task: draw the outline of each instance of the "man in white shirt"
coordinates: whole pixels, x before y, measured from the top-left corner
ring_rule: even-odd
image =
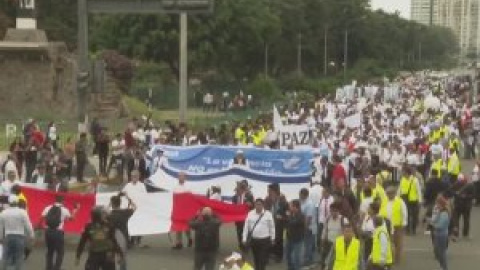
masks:
[[[152,166],[153,164],[151,174],[152,175],[165,164],[167,163],[167,159],[165,155],[164,156],[164,151],[161,149],[157,149],[157,150],[153,159]]]
[[[20,183],[16,177],[16,175],[17,175],[15,171],[9,170],[6,174],[7,176],[5,180],[1,183],[2,194],[8,196],[11,194],[11,189],[13,185],[20,184]]]
[[[26,211],[26,210],[19,208],[18,203],[18,197],[14,196],[10,196],[9,201],[10,207],[5,209],[0,215],[0,232],[1,230],[0,238],[3,244],[3,249],[10,252],[4,252],[4,255],[1,269],[7,269],[8,265],[13,265],[16,270],[24,270],[24,256],[25,248],[27,244],[27,240],[33,241],[34,235],[33,227]]]
[[[318,205],[318,215],[317,213],[318,219],[318,242],[319,252],[321,255],[322,243],[321,239],[323,232],[323,228],[325,227],[325,223],[327,219],[330,215],[330,207],[334,200],[333,195],[332,197],[328,188],[324,188],[322,191],[322,196]]]
[[[273,217],[270,211],[264,209],[264,203],[263,199],[257,199],[255,202],[255,208],[249,212],[246,219],[242,237],[242,241],[245,246],[249,245],[251,247],[254,259],[254,269],[259,270],[265,270],[269,255],[269,249],[275,240],[275,226]]]
[[[79,207],[77,204],[72,214],[63,204],[64,199],[63,196],[57,196],[55,203],[45,208],[42,213],[42,218],[39,225],[40,228],[44,219],[46,222],[45,241],[47,250],[46,259],[46,270],[60,270],[63,262],[64,254],[64,221],[73,219],[77,212]]]
[[[16,163],[13,156],[10,154],[9,154],[6,161],[5,160],[4,169],[5,176],[7,176],[8,176],[8,172],[13,171],[15,174],[15,179],[19,179],[20,176],[19,175],[17,168]],[[8,177],[4,177],[6,178]]]
[[[131,173],[131,181],[127,183],[124,187],[122,191],[130,197],[134,197],[142,194],[146,194],[147,190],[145,184],[139,181],[140,179],[140,174],[138,170],[133,170]]]
[[[178,180],[179,184],[173,189],[173,194],[191,193],[191,190],[186,187],[186,175],[183,171],[178,174]],[[183,232],[181,231],[177,231],[176,233],[175,231],[176,239],[176,243],[172,248],[172,249],[177,250],[179,250],[183,248]],[[187,237],[188,241],[188,247],[192,247],[193,243],[190,230],[186,230],[185,233]]]
[[[32,183],[36,186],[41,189],[46,189],[47,187],[47,181],[46,176],[45,167],[43,164],[39,164],[38,166],[37,164],[37,169],[33,174],[32,179]]]
[[[110,160],[107,171],[108,176],[110,172],[113,165],[115,164],[116,168],[118,168],[117,170],[117,174],[121,174],[116,176],[122,178],[123,180],[124,164],[124,158],[126,146],[125,141],[122,137],[122,134],[118,133],[117,135],[116,133],[115,139],[112,140],[111,145],[112,152]]]

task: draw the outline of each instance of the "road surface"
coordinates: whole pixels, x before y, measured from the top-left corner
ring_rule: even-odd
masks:
[[[147,245],[147,248],[137,248],[128,253],[129,270],[182,270],[193,269],[193,250],[186,248],[180,251],[175,251],[171,250],[168,236],[164,235],[156,236],[144,237],[143,243]],[[480,269],[480,208],[477,207],[473,209],[471,224],[471,240],[461,240],[455,243],[451,243],[448,253],[448,257],[450,269],[461,270],[476,270]],[[423,234],[421,228],[416,236],[407,236],[405,246],[405,251],[402,264],[395,268],[399,270],[435,270],[440,268],[434,259],[430,237]],[[236,249],[236,239],[234,225],[228,224],[223,226],[221,233],[221,248],[219,258],[224,258]],[[81,265],[77,267],[74,266],[74,257],[75,247],[78,240],[78,236],[69,236],[67,239],[67,249],[64,262],[63,269],[67,270],[84,269],[83,259]],[[41,243],[40,246],[36,247],[28,260],[26,264],[26,270],[44,269],[45,259],[45,249]],[[285,263],[269,265],[268,269],[286,269]],[[470,172],[472,167],[472,162],[463,162],[464,172]]]

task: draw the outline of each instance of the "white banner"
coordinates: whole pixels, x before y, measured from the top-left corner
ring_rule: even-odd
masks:
[[[132,194],[131,196],[132,200],[135,204],[137,209],[129,220],[128,225],[129,234],[132,236],[149,235],[167,233],[170,231],[171,223],[171,212],[173,204],[173,194],[170,192],[159,192],[155,193],[150,193],[138,195]],[[101,206],[108,207],[110,203],[110,198],[118,194],[119,193],[97,193],[96,198],[96,205]],[[126,207],[127,203],[123,202],[122,207]]]
[[[312,142],[312,137],[313,133],[308,125],[284,125],[281,120],[281,117],[275,105],[273,111],[273,118],[274,132],[279,136],[277,136],[280,142],[280,148],[286,148],[292,144],[296,149],[299,146],[311,146]]]

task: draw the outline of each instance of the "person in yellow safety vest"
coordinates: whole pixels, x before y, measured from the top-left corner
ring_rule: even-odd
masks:
[[[456,182],[460,173],[461,169],[460,161],[457,154],[456,150],[452,148],[449,149],[450,153],[447,163],[447,170],[449,177],[449,179],[452,184]]]
[[[372,194],[374,197],[378,197],[381,201],[382,202],[388,199],[387,198],[387,197],[384,189],[382,185],[378,184],[376,180],[376,177],[372,175],[373,176],[370,176],[367,183],[370,188],[372,189]]]
[[[247,143],[247,138],[246,134],[244,130],[240,125],[235,131],[235,138],[238,144],[241,145],[246,145]]]
[[[384,221],[382,217],[377,216],[373,219],[373,223],[375,228],[372,238],[373,241],[372,248],[368,263],[368,269],[375,270],[390,270],[393,263],[393,259],[391,245],[391,240],[388,232],[386,226],[384,226]]]
[[[360,241],[355,237],[354,232],[352,225],[347,222],[343,223],[343,234],[336,238],[333,249],[331,259],[333,263],[333,267],[329,267],[328,269],[337,270],[356,270],[360,269],[361,260],[360,251]]]
[[[442,179],[442,174],[444,167],[444,163],[441,157],[437,158],[436,158],[432,164],[430,172],[430,175],[440,180]]]
[[[382,203],[379,215],[385,219],[389,224],[389,228],[391,233],[394,246],[394,255],[396,264],[400,262],[403,251],[404,230],[407,224],[408,218],[408,214],[406,205],[404,201],[397,195],[397,191],[395,187],[391,186],[386,189],[388,200]]]
[[[402,176],[397,194],[403,199],[407,207],[408,216],[407,227],[407,234],[411,234],[415,235],[417,227],[419,216],[420,205],[423,199],[422,192],[419,180],[415,176],[411,167],[405,165],[404,171],[404,175]]]
[[[386,168],[385,168],[378,173],[377,172],[376,179],[377,183],[384,187],[387,185],[391,184],[392,180],[392,175],[390,171]]]
[[[259,133],[259,137],[260,143],[264,143],[264,141],[267,135],[267,130],[263,127],[261,127]]]
[[[260,134],[260,130],[259,129],[255,129],[257,130],[253,131],[251,137],[253,142],[255,146],[260,146],[262,143],[262,139]]]
[[[455,133],[451,133],[453,134],[449,137],[448,145],[449,149],[453,149],[452,148],[458,153],[460,148],[460,141]]]

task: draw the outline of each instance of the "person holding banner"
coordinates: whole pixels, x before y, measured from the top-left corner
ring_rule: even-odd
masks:
[[[174,250],[181,250],[183,247],[183,233],[185,233],[188,239],[188,247],[192,247],[193,245],[193,239],[192,239],[190,230],[187,230],[184,232],[181,231],[175,232],[176,240],[176,244],[171,248]],[[191,190],[187,187],[186,186],[186,175],[183,171],[178,174],[178,185],[174,188],[173,193],[179,194],[180,193],[191,193]]]

